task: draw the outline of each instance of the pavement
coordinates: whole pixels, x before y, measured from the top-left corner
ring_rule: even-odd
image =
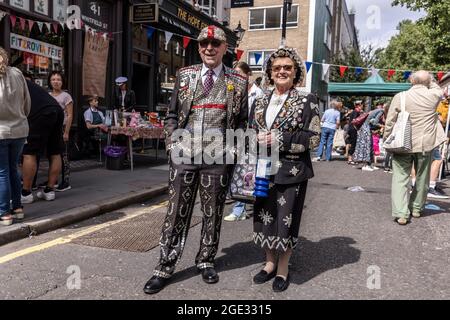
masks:
[[[371,300],[394,299],[450,299],[450,270],[447,265],[450,258],[450,201],[431,201],[423,216],[402,227],[392,220],[390,204],[390,184],[392,175],[382,171],[364,172],[357,166],[349,166],[343,161],[314,163],[316,175],[309,183],[300,231],[299,244],[292,257],[290,269],[291,285],[285,292],[277,294],[272,291],[271,282],[261,285],[253,284],[252,277],[263,267],[264,259],[262,251],[252,242],[252,220],[233,222],[223,222],[219,250],[216,260],[216,267],[221,281],[213,285],[205,284],[196,270],[194,260],[198,250],[202,225],[198,224],[190,229],[183,256],[169,285],[157,295],[145,295],[142,290],[159,258],[159,247],[146,252],[134,252],[127,250],[108,249],[72,240],[98,233],[108,236],[112,224],[119,225],[129,223],[136,214],[150,218],[166,213],[165,195],[144,205],[137,204],[35,237],[24,239],[0,247],[0,299],[74,299],[205,300],[252,300],[256,301],[334,299],[366,299]],[[448,181],[443,181],[444,190],[449,194]],[[198,203],[193,214],[201,217]],[[357,186],[360,192],[352,192],[347,189]]]
[[[148,201],[152,198],[163,194],[167,191],[168,169],[167,158],[163,157],[158,160],[137,155],[135,159],[135,171],[131,171],[127,168],[123,170],[107,170],[104,165],[94,160],[72,161],[71,166],[71,183],[72,189],[64,192],[56,192],[56,201],[46,201],[35,198],[35,203],[23,205],[26,217],[22,222],[6,227],[0,227],[0,245],[53,230],[136,203]],[[46,180],[46,172],[47,164],[43,161],[38,174],[38,183]]]

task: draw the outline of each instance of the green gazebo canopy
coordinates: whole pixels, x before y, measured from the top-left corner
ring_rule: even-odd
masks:
[[[328,93],[332,95],[349,96],[393,96],[399,92],[408,90],[412,87],[410,83],[386,83],[377,73],[369,78],[363,83],[329,83],[328,88]]]

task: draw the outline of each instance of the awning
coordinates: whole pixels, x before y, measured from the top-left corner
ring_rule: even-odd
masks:
[[[372,76],[363,83],[329,83],[328,88],[328,93],[332,95],[349,96],[393,96],[400,92],[409,90],[411,87],[411,83],[387,83],[377,74]]]

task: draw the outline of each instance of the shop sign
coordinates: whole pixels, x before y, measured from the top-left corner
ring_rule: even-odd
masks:
[[[204,22],[199,18],[184,10],[180,8],[178,8],[178,18],[183,21],[190,25],[199,30],[202,30],[203,28],[208,27],[208,24]]]
[[[254,5],[254,0],[231,0],[231,8],[248,7],[253,7]]]
[[[136,23],[149,23],[158,22],[158,16],[159,8],[157,3],[149,3],[145,4],[137,4],[132,6],[132,10],[130,12],[131,16],[130,18],[131,22]]]
[[[10,5],[20,9],[29,11],[30,9],[30,4],[29,0],[10,0]]]
[[[14,49],[34,54],[57,60],[63,60],[63,48],[32,39],[17,34],[11,33],[10,36],[10,43],[11,49]]]
[[[105,1],[83,1],[81,9],[82,15],[82,21],[86,23],[89,26],[96,30],[103,31],[110,31],[110,20],[111,4]]]

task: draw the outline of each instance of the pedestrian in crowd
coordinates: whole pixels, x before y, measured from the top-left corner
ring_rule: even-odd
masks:
[[[357,163],[353,161],[353,157],[356,147],[358,134],[358,130],[356,128],[351,122],[358,117],[361,113],[363,109],[362,106],[362,101],[358,100],[355,104],[354,108],[346,115],[348,119],[348,128],[346,132],[346,136],[345,141],[346,145],[347,163],[350,165],[354,165]]]
[[[246,204],[242,202],[236,202],[231,213],[229,215],[225,216],[224,220],[229,222],[243,220],[247,219],[249,215],[249,211],[253,211],[247,208],[252,206],[250,204]],[[256,98],[260,97],[264,94],[263,92],[256,83],[251,83],[249,80],[249,85],[248,90],[249,88],[248,100],[249,112],[250,114],[251,108]],[[238,62],[235,67],[235,69],[248,77],[252,76],[252,72],[248,64],[244,62]]]
[[[19,69],[9,66],[9,54],[0,46],[0,224],[7,226],[12,224],[14,219],[24,219],[24,213],[21,201],[21,182],[18,170],[18,163],[29,129],[27,118],[30,111],[30,98],[25,79]]]
[[[116,85],[115,94],[115,107],[122,111],[131,112],[134,107],[135,109],[136,103],[136,96],[134,91],[128,88],[128,78],[121,76],[115,80]]]
[[[49,78],[50,95],[58,102],[64,112],[64,128],[63,133],[64,149],[61,155],[62,161],[61,180],[54,191],[63,192],[71,189],[70,180],[70,164],[68,154],[68,147],[70,136],[70,132],[73,120],[73,100],[70,94],[63,90],[64,82],[64,78],[62,72],[55,70],[50,73]]]
[[[333,142],[336,131],[340,126],[342,103],[337,100],[332,100],[330,104],[330,109],[326,110],[322,117],[321,122],[321,137],[320,144],[318,149],[316,161],[321,161],[324,149],[326,152],[326,161],[331,161],[332,159]]]
[[[392,153],[385,150],[385,156],[383,164],[384,172],[388,173],[392,173]],[[390,107],[391,102],[384,104],[384,113],[385,117],[387,117]],[[385,132],[385,128],[383,128],[382,133],[383,140],[384,142],[386,137]]]
[[[254,242],[264,250],[266,257],[266,263],[264,267],[253,279],[254,283],[261,284],[270,280],[275,277],[272,287],[274,292],[280,292],[287,289],[290,281],[288,268],[291,255],[297,244],[301,217],[307,189],[308,181],[314,174],[309,150],[318,145],[320,130],[320,119],[317,99],[313,94],[306,95],[299,93],[294,86],[302,82],[306,74],[301,59],[294,49],[289,48],[276,50],[270,57],[267,64],[267,76],[271,83],[275,85],[275,89],[256,100],[250,121],[251,127],[258,132],[258,143],[270,145],[275,138],[272,130],[277,129],[281,134],[279,171],[270,178],[271,182],[268,198],[257,198],[254,207]]]
[[[160,243],[161,255],[153,276],[145,285],[144,292],[150,294],[158,292],[166,286],[181,258],[188,233],[197,192],[199,190],[201,197],[201,207],[203,215],[203,222],[200,247],[195,262],[204,282],[211,284],[219,281],[214,262],[218,249],[224,205],[229,183],[230,165],[222,164],[225,151],[221,151],[213,157],[204,152],[213,142],[208,144],[207,137],[209,133],[221,131],[224,135],[227,130],[246,129],[248,117],[248,79],[238,72],[223,65],[222,60],[228,48],[225,32],[216,26],[209,26],[201,30],[198,39],[198,48],[203,63],[180,69],[165,122],[166,144],[170,158],[169,181],[169,199],[168,212],[164,222]],[[187,144],[176,139],[175,129],[182,129],[196,140],[195,132],[202,131],[200,146]],[[185,147],[192,160],[201,156],[201,164],[176,164],[177,157]],[[212,158],[214,164],[207,164],[205,160]],[[219,147],[224,146],[220,140]]]
[[[32,191],[33,180],[36,174],[38,166],[38,157],[46,154],[49,160],[48,178],[46,186],[36,194],[37,198],[49,201],[55,200],[55,187],[61,170],[62,162],[61,155],[64,149],[63,134],[64,113],[59,103],[48,92],[38,85],[28,79],[27,84],[31,99],[31,111],[28,117],[28,121],[30,130],[23,152],[23,158],[22,173],[23,177],[22,198],[22,203],[29,204],[34,202]]]
[[[395,153],[392,160],[393,168],[392,191],[392,214],[396,221],[400,225],[407,225],[411,213],[414,218],[420,218],[424,208],[428,191],[430,177],[431,157],[432,150],[446,142],[445,132],[442,127],[438,122],[436,110],[438,104],[443,93],[441,89],[436,83],[430,73],[426,71],[418,71],[411,76],[410,80],[413,86],[405,94],[406,111],[410,113],[410,117],[412,134],[412,150],[408,153]],[[387,139],[392,132],[392,129],[396,121],[398,113],[401,111],[401,98],[399,93],[393,98],[386,122],[385,133]],[[416,173],[416,179],[414,188],[408,202],[408,186],[409,178],[413,165]]]
[[[384,109],[375,109],[370,112],[367,118],[361,128],[359,129],[355,151],[353,158],[355,162],[361,162],[365,164],[362,168],[362,171],[367,171],[371,172],[377,170],[378,168],[372,165],[374,162],[374,156],[372,130],[378,130],[383,126],[382,122],[382,118],[384,113]]]

